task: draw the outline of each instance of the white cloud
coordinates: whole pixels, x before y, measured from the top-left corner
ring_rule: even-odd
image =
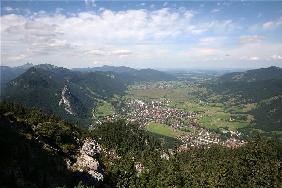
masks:
[[[85,53],[86,55],[103,56],[112,56],[125,57],[131,55],[132,53],[131,51],[124,49],[111,50],[97,49],[93,49],[95,50],[86,51]]]
[[[249,57],[269,58],[274,54],[279,54],[282,50],[281,45],[274,45],[254,42],[264,39],[260,36],[241,36],[240,41],[245,44],[234,47],[224,48],[225,43],[229,32],[233,32],[240,27],[231,20],[198,20],[197,13],[193,11],[182,8],[181,10],[165,8],[150,11],[143,9],[136,10],[114,11],[108,10],[103,8],[96,12],[82,12],[72,15],[66,16],[61,13],[64,10],[58,10],[56,14],[51,15],[44,12],[39,12],[26,16],[11,14],[1,16],[1,41],[2,61],[6,64],[17,62],[20,64],[22,61],[41,62],[43,59],[49,62],[61,63],[62,66],[90,66],[95,62],[103,63],[118,62],[126,64],[129,66],[138,64],[144,66],[152,64],[162,66],[168,65],[175,66],[177,62],[222,61],[230,58],[235,61],[244,56]],[[230,57],[224,56],[230,53]]]
[[[234,60],[235,61],[237,59],[247,61],[260,61],[262,62],[270,59],[268,58],[274,55],[272,54],[280,54],[282,50],[282,44],[276,43],[278,44],[262,43],[246,43],[245,45],[241,45],[235,48],[230,49],[226,49],[225,52],[228,54],[230,54],[230,59]]]
[[[208,37],[200,38],[199,41],[198,45],[199,44],[201,46],[222,46],[226,39],[226,37],[224,36],[214,36],[212,37]]]
[[[256,56],[244,56],[240,57],[240,60],[251,61],[256,61],[260,60],[260,58]]]
[[[254,61],[260,60],[260,58],[255,56],[253,57],[249,57],[249,60]]]
[[[279,55],[275,54],[271,56],[271,59],[276,60],[282,60],[282,55]]]
[[[262,24],[262,28],[266,30],[270,30],[275,29],[281,26],[282,24],[282,16],[276,20],[265,22],[266,23]]]
[[[61,14],[59,9],[55,15],[49,15],[43,11],[37,12],[25,17],[20,15],[12,14],[1,16],[1,23],[2,49],[3,53],[16,54],[28,54],[28,56],[35,56],[53,54],[59,54],[63,55],[71,51],[75,54],[79,54],[93,50],[93,53],[99,54],[96,49],[105,49],[105,51],[113,51],[103,55],[126,57],[130,55],[128,52],[114,51],[114,48],[118,50],[123,49],[120,45],[135,45],[141,43],[155,43],[173,39],[184,34],[193,35],[196,29],[189,26],[194,12],[187,10],[180,13],[165,8],[153,11],[142,10],[113,11],[102,9],[99,13],[93,12],[79,12],[78,14],[67,17]],[[3,61],[19,60],[19,58],[5,58],[4,56]],[[87,4],[95,2],[86,1]]]
[[[3,59],[5,59],[9,61],[18,61],[23,60],[28,56],[25,54],[16,54],[18,55],[15,54],[11,55],[3,53],[1,55]]]
[[[199,26],[206,31],[210,31],[217,33],[227,33],[233,31],[234,31],[240,28],[240,27],[231,20],[212,20],[214,21],[204,23]]]
[[[191,58],[191,57],[194,58],[198,58],[214,56],[220,55],[220,53],[221,53],[219,49],[215,48],[204,48],[198,47],[200,48],[190,48],[190,49],[183,52],[181,52],[185,55],[186,55]]]
[[[262,41],[266,38],[264,36],[254,35],[243,35],[245,36],[240,36],[239,40],[241,44],[253,43],[257,43]]]
[[[220,12],[220,9],[215,9],[211,10],[211,13],[215,13]]]
[[[4,7],[4,11],[8,13],[12,13],[17,11],[13,8],[11,7]]]
[[[34,38],[41,39],[48,36],[47,35],[61,38],[69,43],[71,42],[100,43],[123,43],[162,42],[165,40],[169,40],[186,35],[201,34],[208,31],[215,32],[232,30],[235,26],[231,20],[215,21],[196,24],[192,22],[195,12],[188,10],[181,12],[173,11],[167,8],[163,8],[155,11],[139,10],[116,11],[105,10],[101,10],[101,13],[89,12],[81,12],[74,16],[67,17],[60,14],[48,15],[44,12],[34,14],[30,17],[25,17],[13,14],[7,15],[1,17],[2,25],[2,33],[7,34],[20,35],[26,38],[27,35]]]
[[[100,56],[104,56],[108,55],[107,51],[102,50],[98,49],[93,49],[95,50],[86,51],[85,54],[95,55]]]

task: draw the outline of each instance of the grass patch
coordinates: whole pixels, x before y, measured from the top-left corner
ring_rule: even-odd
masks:
[[[227,128],[230,130],[234,130],[246,127],[248,126],[250,122],[246,121],[240,121],[236,120],[230,121],[230,114],[222,111],[211,110],[207,112],[198,116],[199,122],[201,125],[210,129]]]
[[[159,123],[151,122],[146,126],[146,130],[152,133],[158,134],[164,136],[174,138],[176,138],[180,136],[185,134],[185,132],[175,129],[174,129],[171,127],[167,125]]]
[[[109,102],[103,101],[104,102],[100,102],[98,106],[96,107],[95,112],[94,112],[96,116],[101,117],[108,116],[114,114],[114,112],[115,112],[113,107]]]

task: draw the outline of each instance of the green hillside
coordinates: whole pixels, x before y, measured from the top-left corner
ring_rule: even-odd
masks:
[[[254,119],[251,123],[252,127],[266,132],[273,132],[274,135],[276,135],[276,131],[281,131],[282,126],[281,119],[282,101],[281,103],[282,87],[282,69],[277,67],[269,67],[265,68],[250,70],[245,72],[237,73],[230,73],[222,76],[217,80],[212,83],[205,84],[210,91],[215,93],[220,96],[219,102],[226,103],[231,103],[239,105],[244,105],[252,104],[256,106],[249,112],[253,117]]]

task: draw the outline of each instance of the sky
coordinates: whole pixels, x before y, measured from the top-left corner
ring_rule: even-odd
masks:
[[[15,1],[1,0],[1,65],[16,66],[29,62],[35,64],[49,63],[55,65],[70,68],[102,66],[100,65],[127,66],[137,68],[172,68],[176,69],[193,68],[213,69],[222,68],[253,68],[273,66],[282,67],[282,1],[171,1],[138,1],[80,0],[40,0],[21,0]]]

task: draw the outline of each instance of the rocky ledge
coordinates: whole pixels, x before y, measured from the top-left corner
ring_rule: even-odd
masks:
[[[98,159],[101,152],[101,148],[99,144],[94,140],[90,139],[86,139],[83,144],[83,145],[79,151],[79,153],[76,162],[69,167],[74,171],[78,171],[80,172],[89,174],[95,181],[99,182],[103,181],[104,176],[103,174],[103,170],[100,165],[97,159]]]

